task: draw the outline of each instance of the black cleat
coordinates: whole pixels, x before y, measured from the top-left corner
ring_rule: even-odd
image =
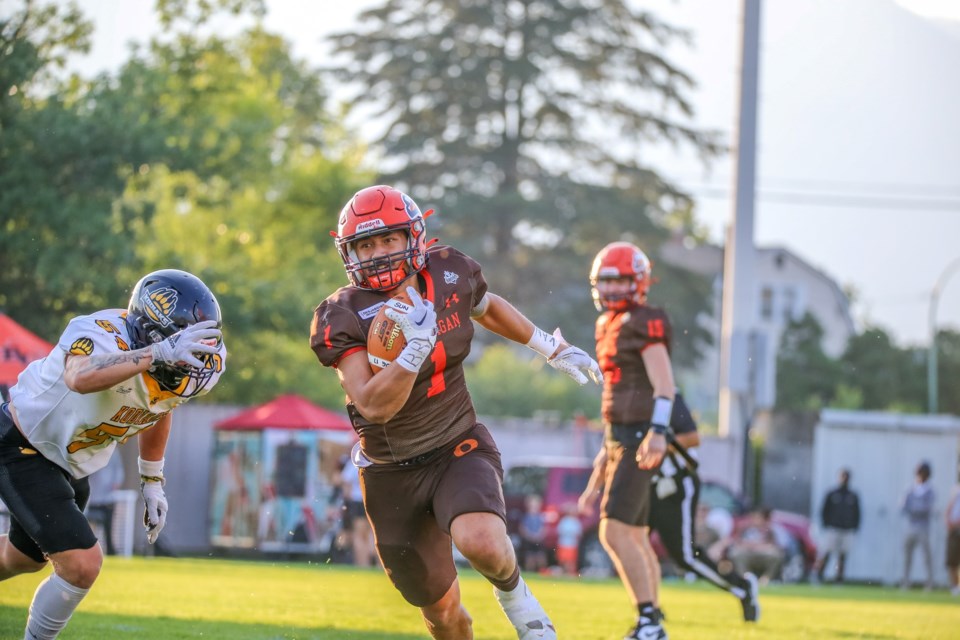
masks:
[[[745,594],[741,599],[744,621],[749,622],[755,622],[759,619],[760,613],[760,608],[758,596],[759,588],[757,577],[752,573],[745,573],[744,576],[748,583],[748,587]]]

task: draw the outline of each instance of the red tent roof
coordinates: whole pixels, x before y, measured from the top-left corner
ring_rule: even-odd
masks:
[[[280,396],[265,404],[254,407],[215,424],[215,429],[226,430],[252,430],[269,428],[282,429],[340,430],[353,431],[352,426],[346,416],[320,407],[297,395],[289,394]]]
[[[8,316],[0,312],[0,384],[11,386],[16,383],[18,375],[32,361],[47,356],[53,348],[51,344],[24,328]]]

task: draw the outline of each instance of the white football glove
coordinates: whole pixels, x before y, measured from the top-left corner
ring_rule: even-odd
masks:
[[[194,353],[216,353],[218,349],[217,344],[210,344],[220,339],[222,335],[220,330],[216,328],[217,320],[207,320],[189,326],[161,341],[150,346],[154,363],[165,363],[174,364],[182,362],[197,368],[204,368],[204,363],[196,357]]]
[[[555,369],[564,373],[569,376],[581,385],[585,384],[590,380],[599,385],[603,385],[603,374],[597,362],[581,349],[571,345],[561,351],[554,357],[547,360],[548,364]],[[564,342],[558,327],[553,335],[560,342]]]
[[[385,315],[397,324],[407,340],[407,344],[395,361],[410,372],[418,372],[424,362],[434,348],[437,338],[437,315],[432,301],[424,300],[416,289],[408,286],[406,290],[411,300],[410,311],[404,312],[392,306],[385,311]]]
[[[143,522],[147,535],[147,541],[151,544],[155,543],[164,526],[168,507],[168,503],[163,490],[161,482],[153,480],[141,480],[141,493],[143,497],[145,508],[143,518]]]

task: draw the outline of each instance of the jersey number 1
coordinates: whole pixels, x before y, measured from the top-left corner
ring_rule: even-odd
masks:
[[[447,358],[443,342],[438,340],[433,351],[430,356],[430,360],[434,365],[434,372],[431,376],[431,384],[427,391],[427,397],[432,397],[439,394],[445,390],[445,385],[444,374]]]

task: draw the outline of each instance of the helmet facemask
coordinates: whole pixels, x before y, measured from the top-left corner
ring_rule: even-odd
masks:
[[[345,265],[348,277],[355,286],[367,289],[389,291],[397,287],[411,275],[419,271],[414,265],[425,261],[409,229],[414,226],[418,227],[421,236],[423,232],[423,220],[418,220],[409,225],[380,229],[373,233],[365,233],[337,240],[337,246]],[[402,230],[406,237],[406,246],[403,250],[365,260],[361,260],[356,250],[357,243],[366,238],[389,233]]]
[[[389,291],[395,288],[426,265],[426,229],[424,220],[432,211],[422,214],[418,206],[409,196],[390,186],[378,185],[358,191],[343,208],[340,215],[337,232],[332,233],[350,282],[356,287],[370,290]],[[361,261],[356,251],[357,243],[365,238],[396,231],[403,231],[406,235],[406,246],[404,250],[367,260]]]
[[[596,308],[600,311],[606,310],[611,311],[622,311],[642,302],[638,294],[639,286],[636,279],[632,279],[630,288],[625,291],[617,293],[603,292],[598,288],[598,284],[604,281],[617,280],[621,279],[620,275],[613,277],[603,277],[591,282],[592,288],[592,295]]]
[[[147,274],[135,287],[129,303],[125,319],[134,347],[140,349],[162,341],[191,325],[204,320],[216,320],[219,328],[221,318],[219,306],[211,291],[196,276],[182,271],[170,269]],[[152,366],[147,372],[164,390],[185,398],[193,397],[203,391],[218,369],[218,354],[195,353],[204,364],[199,368],[184,364],[159,363]]]
[[[598,311],[623,311],[635,305],[645,304],[650,283],[651,264],[648,258],[639,248],[629,242],[615,242],[608,245],[597,254],[591,269],[590,279],[593,300]],[[624,292],[601,292],[597,286],[602,280],[630,279],[632,285]]]
[[[186,364],[156,363],[147,372],[158,384],[160,388],[184,398],[190,398],[200,393],[212,379],[217,367],[215,354],[196,352],[195,356],[204,363],[203,367],[199,368]],[[149,344],[160,342],[168,337],[155,328],[151,328],[147,333]],[[184,327],[177,327],[170,335],[179,331]]]

